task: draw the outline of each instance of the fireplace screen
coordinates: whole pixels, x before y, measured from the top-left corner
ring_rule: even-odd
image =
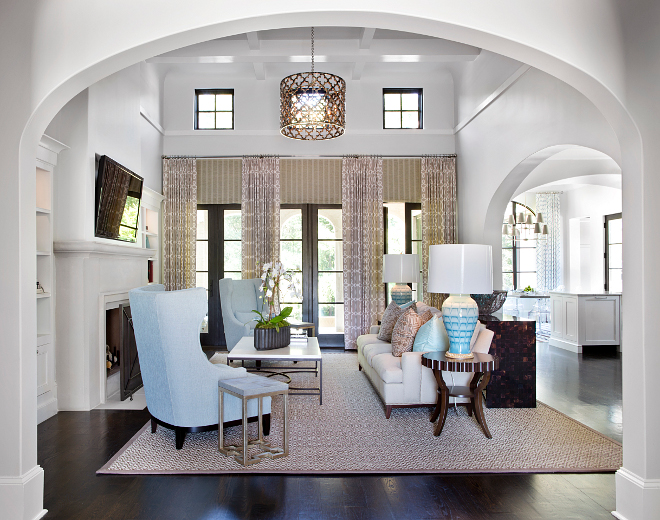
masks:
[[[132,396],[137,390],[143,386],[138,355],[133,326],[130,305],[120,305],[121,321],[120,364],[120,397],[122,401],[129,397],[132,401]]]

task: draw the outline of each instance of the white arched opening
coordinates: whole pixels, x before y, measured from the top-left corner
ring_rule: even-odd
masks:
[[[332,25],[374,26],[420,33],[478,46],[520,60],[561,79],[589,98],[611,124],[621,146],[621,163],[624,174],[624,209],[631,222],[642,222],[650,210],[644,204],[641,137],[621,100],[625,78],[614,7],[584,8],[573,16],[565,16],[566,6],[528,6],[522,1],[506,8],[488,5],[476,10],[470,3],[447,6],[403,6],[395,2],[339,2],[333,10],[278,13],[271,2],[255,2],[248,17],[241,5],[227,6],[221,14],[213,2],[198,2],[200,6],[180,5],[173,1],[162,4],[158,13],[151,13],[146,5],[134,5],[130,14],[108,6],[108,12],[93,12],[77,1],[64,6],[40,5],[27,15],[33,30],[25,58],[32,73],[30,89],[17,87],[8,94],[20,93],[23,110],[11,114],[4,123],[6,169],[14,173],[6,189],[15,202],[5,210],[19,216],[18,234],[23,238],[9,251],[3,263],[3,282],[9,296],[20,303],[0,321],[16,354],[8,357],[8,366],[17,374],[7,377],[1,388],[8,404],[2,407],[11,430],[3,438],[1,473],[18,476],[16,484],[26,488],[20,495],[0,491],[0,503],[20,512],[23,518],[34,518],[39,512],[44,478],[36,471],[36,414],[33,400],[35,383],[34,331],[34,202],[34,150],[49,121],[76,94],[106,76],[156,54],[209,39],[249,31],[295,26]],[[657,411],[648,427],[646,422],[650,389],[650,369],[630,382],[628,399],[640,402],[630,407],[632,420],[646,425],[626,443],[626,467],[644,478],[657,478],[658,458],[647,464],[647,448],[658,426]],[[629,252],[625,261],[636,274],[627,280],[627,292],[640,294],[639,301],[627,303],[623,326],[630,332],[631,355],[643,358],[652,335],[644,333],[644,316],[651,316],[656,307],[644,299],[645,277],[651,277],[641,255]],[[625,229],[629,251],[644,251],[645,231],[631,227]],[[487,228],[492,219],[485,217],[482,232],[488,243],[493,235]],[[99,27],[91,43],[89,27]],[[604,52],[613,58],[609,63],[600,58]],[[497,195],[504,197],[507,189]]]

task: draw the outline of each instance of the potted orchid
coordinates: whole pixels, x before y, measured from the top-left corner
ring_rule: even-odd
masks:
[[[268,307],[268,314],[253,310],[258,316],[254,332],[254,343],[257,350],[280,348],[288,345],[290,341],[290,325],[286,320],[292,312],[293,308],[289,306],[277,312],[279,296],[284,292],[288,291],[289,296],[295,298],[302,298],[301,292],[296,283],[293,271],[285,269],[280,261],[265,263],[262,269],[262,283],[260,289],[263,294],[262,298]]]

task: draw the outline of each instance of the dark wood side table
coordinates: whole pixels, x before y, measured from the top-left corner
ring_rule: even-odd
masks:
[[[434,435],[439,437],[444,426],[449,406],[449,397],[456,397],[469,398],[475,413],[478,422],[482,428],[487,438],[492,438],[486,423],[483,411],[483,390],[487,385],[490,379],[490,373],[498,368],[499,362],[498,358],[488,354],[475,353],[473,358],[465,359],[459,359],[447,358],[444,352],[432,352],[422,355],[422,365],[432,369],[438,385],[438,398],[436,407],[431,417],[431,422],[438,420],[434,430]],[[474,372],[474,376],[471,381],[469,387],[459,386],[447,387],[442,376],[442,371],[461,372]]]

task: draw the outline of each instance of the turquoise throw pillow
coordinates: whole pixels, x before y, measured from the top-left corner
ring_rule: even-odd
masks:
[[[441,317],[433,316],[433,318],[423,325],[418,331],[413,344],[413,352],[427,352],[438,351],[443,352],[449,350],[449,339]]]

